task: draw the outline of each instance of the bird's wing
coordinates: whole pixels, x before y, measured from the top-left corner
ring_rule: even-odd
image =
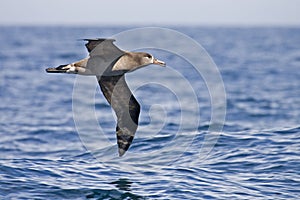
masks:
[[[119,152],[119,156],[122,156],[128,149],[132,142],[138,125],[138,121],[140,110],[140,106],[128,87],[125,81],[124,74],[119,76],[104,76],[98,77],[98,82],[104,95],[114,110],[117,116],[117,125],[116,130],[117,140]]]
[[[112,72],[112,68],[113,66],[120,57],[125,54],[125,52],[121,50],[116,46],[112,43],[116,40],[112,39],[86,39],[84,40],[88,41],[85,45],[89,53],[89,58],[87,64],[87,69],[88,69],[96,75],[98,76],[105,75],[118,75],[123,74],[120,72]]]

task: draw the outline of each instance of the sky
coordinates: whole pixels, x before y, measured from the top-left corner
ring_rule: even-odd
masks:
[[[300,26],[300,0],[0,0],[0,25],[103,25],[188,25],[247,26]]]

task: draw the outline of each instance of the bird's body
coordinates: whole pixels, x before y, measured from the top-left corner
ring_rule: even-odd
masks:
[[[138,121],[140,110],[140,106],[128,87],[125,80],[124,74],[151,64],[157,64],[165,67],[165,63],[156,59],[150,54],[142,52],[129,52],[121,50],[113,44],[114,40],[110,39],[89,39],[86,46],[89,53],[89,57],[73,63],[65,65],[61,65],[55,68],[49,68],[45,70],[49,73],[65,73],[85,75],[92,75],[96,76],[102,92],[107,100],[114,110],[117,116],[117,124],[116,131],[119,154],[120,157],[127,151],[132,142],[138,125]]]

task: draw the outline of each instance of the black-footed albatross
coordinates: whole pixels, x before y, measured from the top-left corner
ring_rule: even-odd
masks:
[[[109,103],[115,112],[117,117],[116,133],[118,146],[119,156],[123,156],[132,143],[138,125],[138,121],[140,110],[140,106],[128,87],[125,80],[124,74],[151,64],[163,66],[167,65],[164,62],[154,58],[151,54],[142,52],[130,52],[121,50],[113,44],[114,39],[84,39],[88,42],[85,45],[89,53],[89,57],[73,63],[65,65],[61,65],[55,68],[47,68],[45,72],[52,73],[64,73],[84,75],[94,75],[96,76],[102,92]]]

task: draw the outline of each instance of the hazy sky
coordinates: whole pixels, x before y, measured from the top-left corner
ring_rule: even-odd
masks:
[[[186,24],[199,25],[278,25],[284,25],[300,26],[300,0],[0,0],[0,24],[20,24],[31,25],[33,24],[46,25],[50,24],[55,25],[67,24],[68,25],[81,25],[85,24],[90,25],[182,25]]]

